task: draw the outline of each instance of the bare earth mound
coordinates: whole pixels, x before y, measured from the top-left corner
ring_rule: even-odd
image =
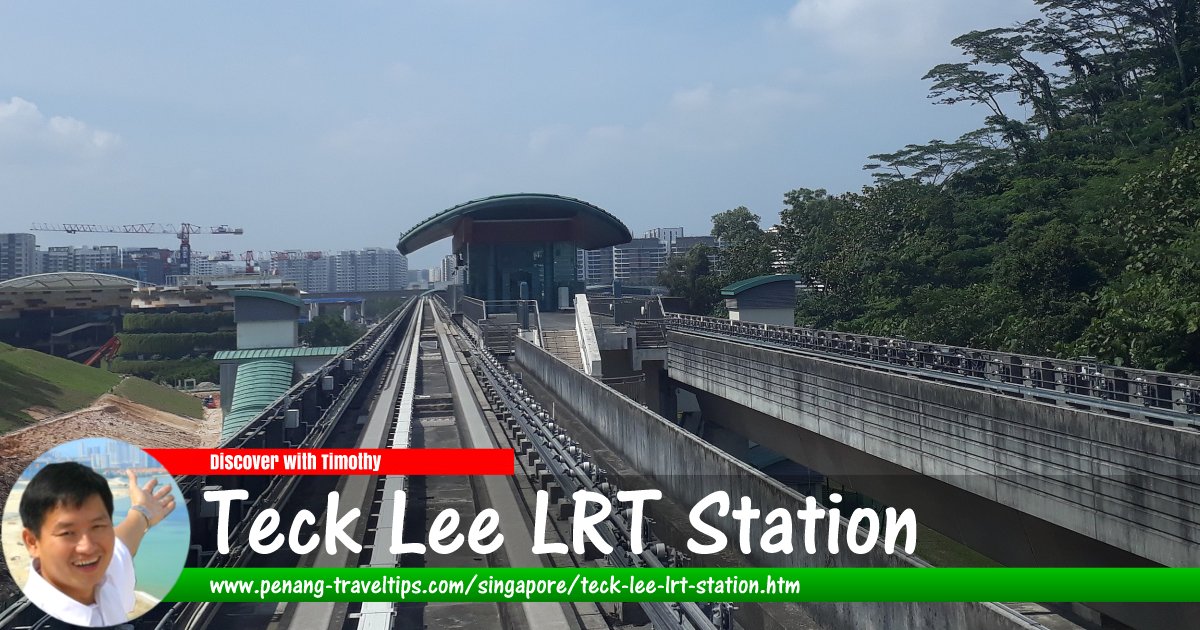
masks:
[[[124,440],[142,448],[198,448],[215,447],[220,434],[221,413],[206,413],[203,420],[184,417],[161,411],[118,397],[105,394],[89,407],[45,419],[32,426],[0,436],[0,506],[4,505],[10,490],[20,474],[34,458],[57,444],[86,437],[106,437]],[[0,610],[21,593],[12,581],[3,558],[0,553]]]

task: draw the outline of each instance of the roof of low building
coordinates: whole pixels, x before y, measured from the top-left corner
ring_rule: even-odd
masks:
[[[613,215],[597,206],[575,198],[543,193],[518,193],[492,196],[467,202],[445,210],[416,225],[400,238],[397,247],[402,254],[408,254],[429,244],[453,235],[457,225],[465,219],[487,220],[504,219],[555,219],[578,218],[575,234],[575,242],[586,250],[627,242],[633,238],[627,226]]]
[[[136,287],[144,283],[134,279],[108,274],[89,272],[53,272],[17,277],[0,282],[0,289],[56,290]]]
[[[300,298],[273,291],[255,290],[235,290],[230,293],[235,299],[240,297],[257,298],[274,300],[298,307],[303,307],[304,303]]]
[[[722,296],[727,297],[734,297],[738,294],[747,290],[767,284],[775,282],[802,282],[806,280],[803,276],[794,274],[769,274],[746,279],[733,283],[721,289]]]

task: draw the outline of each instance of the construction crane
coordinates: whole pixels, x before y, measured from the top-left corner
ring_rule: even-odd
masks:
[[[177,229],[174,224],[145,223],[122,225],[66,224],[53,224],[35,223],[31,229],[35,231],[49,231],[64,232],[72,234],[77,233],[170,234],[175,234],[180,241],[179,256],[180,275],[188,275],[191,271],[191,254],[190,235],[197,234],[243,235],[244,231],[241,227],[234,228],[224,224],[214,227],[204,227],[182,222]]]
[[[85,366],[93,366],[98,360],[102,358],[111,366],[112,359],[116,357],[121,345],[120,337],[114,335],[83,363]]]
[[[255,273],[255,252],[252,250],[246,250],[241,257],[245,264],[245,274],[251,274]]]

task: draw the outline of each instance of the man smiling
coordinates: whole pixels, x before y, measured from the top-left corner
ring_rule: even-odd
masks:
[[[23,591],[29,600],[51,616],[75,625],[91,627],[109,626],[125,622],[135,603],[134,588],[136,583],[132,559],[146,533],[176,507],[168,484],[155,492],[156,479],[139,488],[134,472],[128,471],[131,511],[121,523],[114,526],[112,493],[105,478],[81,463],[67,462],[48,465],[36,474],[25,489],[20,502],[20,513],[23,527],[22,538],[34,562]]]

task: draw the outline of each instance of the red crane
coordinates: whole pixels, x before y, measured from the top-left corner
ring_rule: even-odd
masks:
[[[38,223],[33,225],[32,231],[54,231],[70,233],[115,233],[138,234],[175,234],[180,241],[180,256],[179,265],[181,275],[187,275],[191,273],[190,264],[191,256],[190,235],[195,234],[207,234],[240,235],[244,233],[244,229],[221,225],[214,227],[203,227],[188,223],[181,223],[178,228],[171,224],[148,223],[121,225],[66,224],[52,224]]]
[[[110,363],[120,349],[121,343],[118,336],[113,336],[85,361],[83,365],[90,366],[95,364],[98,359],[103,358]]]

